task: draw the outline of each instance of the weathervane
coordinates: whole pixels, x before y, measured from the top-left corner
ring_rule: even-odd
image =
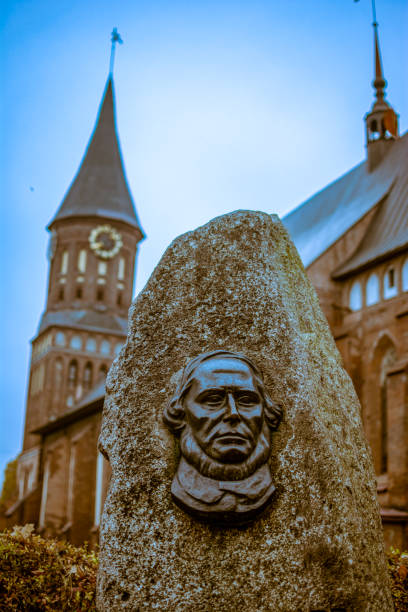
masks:
[[[123,44],[123,40],[118,32],[116,27],[112,30],[111,37],[111,48],[110,61],[109,74],[113,74],[114,61],[115,53],[115,47],[116,43]]]

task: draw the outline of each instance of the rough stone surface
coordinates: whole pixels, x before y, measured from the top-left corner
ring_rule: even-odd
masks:
[[[219,218],[178,238],[170,245],[146,286],[131,308],[128,341],[109,373],[100,445],[112,464],[112,481],[103,514],[98,594],[99,610],[234,611],[238,610],[304,612],[342,608],[349,611],[392,611],[371,457],[362,431],[359,403],[299,257],[279,219],[259,212],[239,211]],[[187,361],[202,352],[221,348],[244,352],[260,366],[272,398],[284,404],[284,418],[273,438],[271,469],[277,490],[273,501],[262,516],[244,528],[220,528],[196,521],[173,504],[170,493],[171,483],[179,458],[179,449],[162,422],[163,407],[171,397]]]

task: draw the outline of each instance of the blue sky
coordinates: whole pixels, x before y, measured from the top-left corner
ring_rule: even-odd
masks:
[[[171,239],[217,216],[243,207],[282,215],[365,158],[363,119],[372,102],[373,50],[370,0],[334,0],[170,1],[68,1],[22,0],[2,3],[1,26],[2,57],[1,128],[1,312],[2,338],[0,432],[0,470],[20,450],[29,355],[29,340],[34,336],[45,301],[47,274],[47,225],[60,203],[78,167],[93,127],[109,69],[110,33],[116,25],[125,43],[117,48],[115,74],[118,128],[128,179],[147,238],[139,252],[136,290],[140,291]],[[401,130],[405,132],[408,122],[407,38],[408,0],[377,0],[377,13],[388,98],[400,116]]]

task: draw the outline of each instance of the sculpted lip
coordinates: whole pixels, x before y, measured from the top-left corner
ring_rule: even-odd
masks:
[[[247,440],[247,437],[242,434],[233,432],[229,433],[227,433],[221,434],[216,436],[216,439],[228,441],[226,440]]]

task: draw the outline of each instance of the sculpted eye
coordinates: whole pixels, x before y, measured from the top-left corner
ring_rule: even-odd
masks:
[[[239,404],[245,406],[252,406],[258,404],[260,400],[259,399],[258,395],[254,393],[243,393],[238,395],[237,399]]]
[[[224,399],[224,395],[225,394],[212,392],[212,393],[207,394],[203,397],[201,401],[206,404],[210,406],[219,406],[223,404],[225,397]]]

